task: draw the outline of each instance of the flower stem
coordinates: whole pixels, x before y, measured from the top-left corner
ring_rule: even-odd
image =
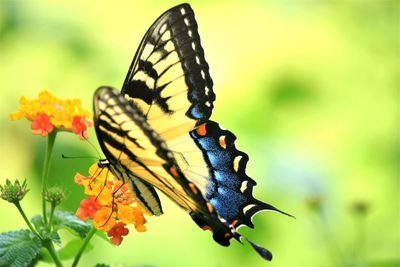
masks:
[[[46,205],[45,194],[47,190],[48,177],[50,166],[50,161],[53,148],[53,147],[57,133],[57,131],[52,131],[48,136],[47,141],[46,152],[44,161],[44,165],[42,175],[42,205],[43,219],[45,224],[47,224],[47,218]]]
[[[48,240],[44,240],[43,245],[48,251],[50,255],[54,261],[55,265],[58,267],[63,267],[63,265],[58,256],[56,251],[55,250],[54,246],[51,240],[47,239]]]
[[[340,248],[334,239],[329,228],[329,226],[321,211],[316,214],[315,215],[314,220],[315,218],[315,229],[320,232],[319,233],[322,239],[325,243],[326,247],[331,258],[331,262],[335,262],[335,266],[341,266],[345,267],[346,265],[345,260],[340,249]]]
[[[97,231],[93,226],[92,228],[88,234],[87,235],[81,247],[76,255],[74,260],[71,266],[72,267],[76,267],[79,261],[81,256],[86,248],[86,247],[89,243],[90,240],[96,232]]]
[[[31,223],[30,223],[28,219],[19,202],[16,202],[14,203],[18,210],[22,216],[24,220],[32,232],[40,238],[40,236],[33,227]]]
[[[55,206],[52,202],[51,207],[49,218],[49,226],[51,230],[52,228],[52,222],[54,213],[56,206],[56,204]]]

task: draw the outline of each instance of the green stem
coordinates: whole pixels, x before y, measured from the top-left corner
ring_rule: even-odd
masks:
[[[57,131],[55,130],[49,134],[47,140],[46,152],[44,162],[44,164],[42,176],[42,205],[43,219],[45,224],[47,224],[47,218],[46,205],[45,194],[47,190],[48,177],[50,166],[50,161],[54,143],[57,133]]]
[[[51,209],[49,217],[49,224],[48,224],[51,230],[52,224],[52,223],[54,212],[56,207],[57,206],[52,203],[51,205]]]
[[[335,265],[345,267],[346,265],[344,258],[339,247],[333,237],[330,231],[329,226],[325,219],[321,213],[323,211],[319,211],[315,216],[315,221],[316,229],[318,229],[320,233],[320,235],[323,241],[324,241],[332,262],[335,262]]]
[[[365,214],[356,214],[354,220],[355,218],[355,235],[353,247],[353,251],[351,257],[351,261],[353,266],[367,266],[364,251],[366,240],[366,218]]]
[[[19,202],[16,202],[14,203],[20,213],[28,226],[32,232],[40,238],[40,236],[33,227],[29,221],[21,206]]]
[[[76,267],[79,261],[81,256],[86,248],[86,247],[89,243],[90,240],[96,232],[97,231],[93,226],[92,228],[88,234],[87,235],[80,249],[76,255],[72,265],[70,266],[72,267]]]
[[[57,252],[56,252],[53,244],[51,240],[44,240],[43,244],[49,252],[50,256],[53,258],[54,262],[57,267],[63,267],[63,265],[62,263],[58,257]]]

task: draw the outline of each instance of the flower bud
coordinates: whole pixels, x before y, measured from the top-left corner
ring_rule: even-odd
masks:
[[[28,188],[27,190],[27,184],[25,179],[22,184],[17,180],[14,181],[14,184],[9,180],[7,178],[5,186],[0,185],[0,197],[5,200],[11,203],[17,203],[23,199],[25,195],[29,190]]]
[[[56,206],[60,204],[65,197],[65,195],[62,189],[57,187],[52,187],[46,191],[44,197],[46,201],[51,203],[54,206]]]

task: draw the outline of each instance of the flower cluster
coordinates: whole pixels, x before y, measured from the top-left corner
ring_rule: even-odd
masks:
[[[78,135],[82,138],[86,137],[86,131],[88,126],[92,126],[91,118],[92,116],[91,112],[82,108],[81,103],[79,99],[59,99],[54,96],[48,91],[43,91],[39,93],[38,98],[30,100],[22,96],[19,101],[20,105],[19,110],[10,114],[11,120],[17,120],[25,117],[27,119],[31,121],[31,126],[33,134],[36,134],[45,137],[55,129],[72,132]]]
[[[22,200],[26,194],[29,190],[28,188],[27,190],[27,183],[25,179],[22,183],[22,184],[17,180],[15,180],[13,184],[8,178],[5,185],[4,186],[0,185],[0,198],[1,198],[11,203],[16,203]]]
[[[138,232],[142,232],[146,231],[145,225],[146,221],[143,214],[144,210],[134,199],[134,197],[127,184],[124,184],[111,173],[109,169],[104,167],[100,168],[97,164],[93,164],[89,169],[89,176],[86,177],[78,173],[75,176],[75,182],[84,186],[85,194],[90,197],[82,200],[76,214],[77,217],[83,220],[93,219],[95,228],[106,232],[111,239],[112,243],[116,245],[121,244],[123,237],[127,235],[130,231],[125,226],[129,224],[133,224]]]

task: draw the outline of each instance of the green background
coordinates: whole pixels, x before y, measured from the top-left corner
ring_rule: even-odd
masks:
[[[168,199],[162,198],[165,215],[148,219],[147,232],[139,233],[132,230],[120,247],[115,247],[97,237],[93,241],[95,249],[83,256],[81,266],[91,266],[100,262],[121,266],[328,266],[399,266],[400,262],[399,135],[399,1],[254,1],[191,1],[198,23],[217,98],[212,118],[236,134],[238,147],[251,156],[246,172],[258,182],[253,194],[258,198],[294,215],[296,220],[270,211],[259,214],[254,218],[256,229],[240,229],[253,241],[270,249],[275,257],[271,263],[264,263],[249,246],[233,242],[229,248],[222,247],[213,241],[210,232],[204,232],[193,223],[189,216]],[[149,26],[161,13],[180,2],[171,1],[15,1],[0,0],[0,124],[0,181],[10,178],[27,179],[31,190],[22,203],[29,217],[40,212],[40,178],[46,139],[31,134],[28,121],[10,122],[9,113],[17,109],[19,96],[34,98],[40,90],[47,89],[61,98],[80,98],[86,108],[91,109],[93,91],[102,84],[120,88],[138,44]],[[78,171],[87,175],[87,167],[97,159],[61,160],[61,153],[73,156],[98,155],[89,145],[71,134],[62,133],[57,136],[51,172],[51,184],[65,188],[68,198],[61,208],[74,211],[83,197],[82,189],[73,183],[73,176]],[[16,209],[6,202],[1,202],[0,232],[26,227]],[[98,144],[91,131],[91,143]]]

